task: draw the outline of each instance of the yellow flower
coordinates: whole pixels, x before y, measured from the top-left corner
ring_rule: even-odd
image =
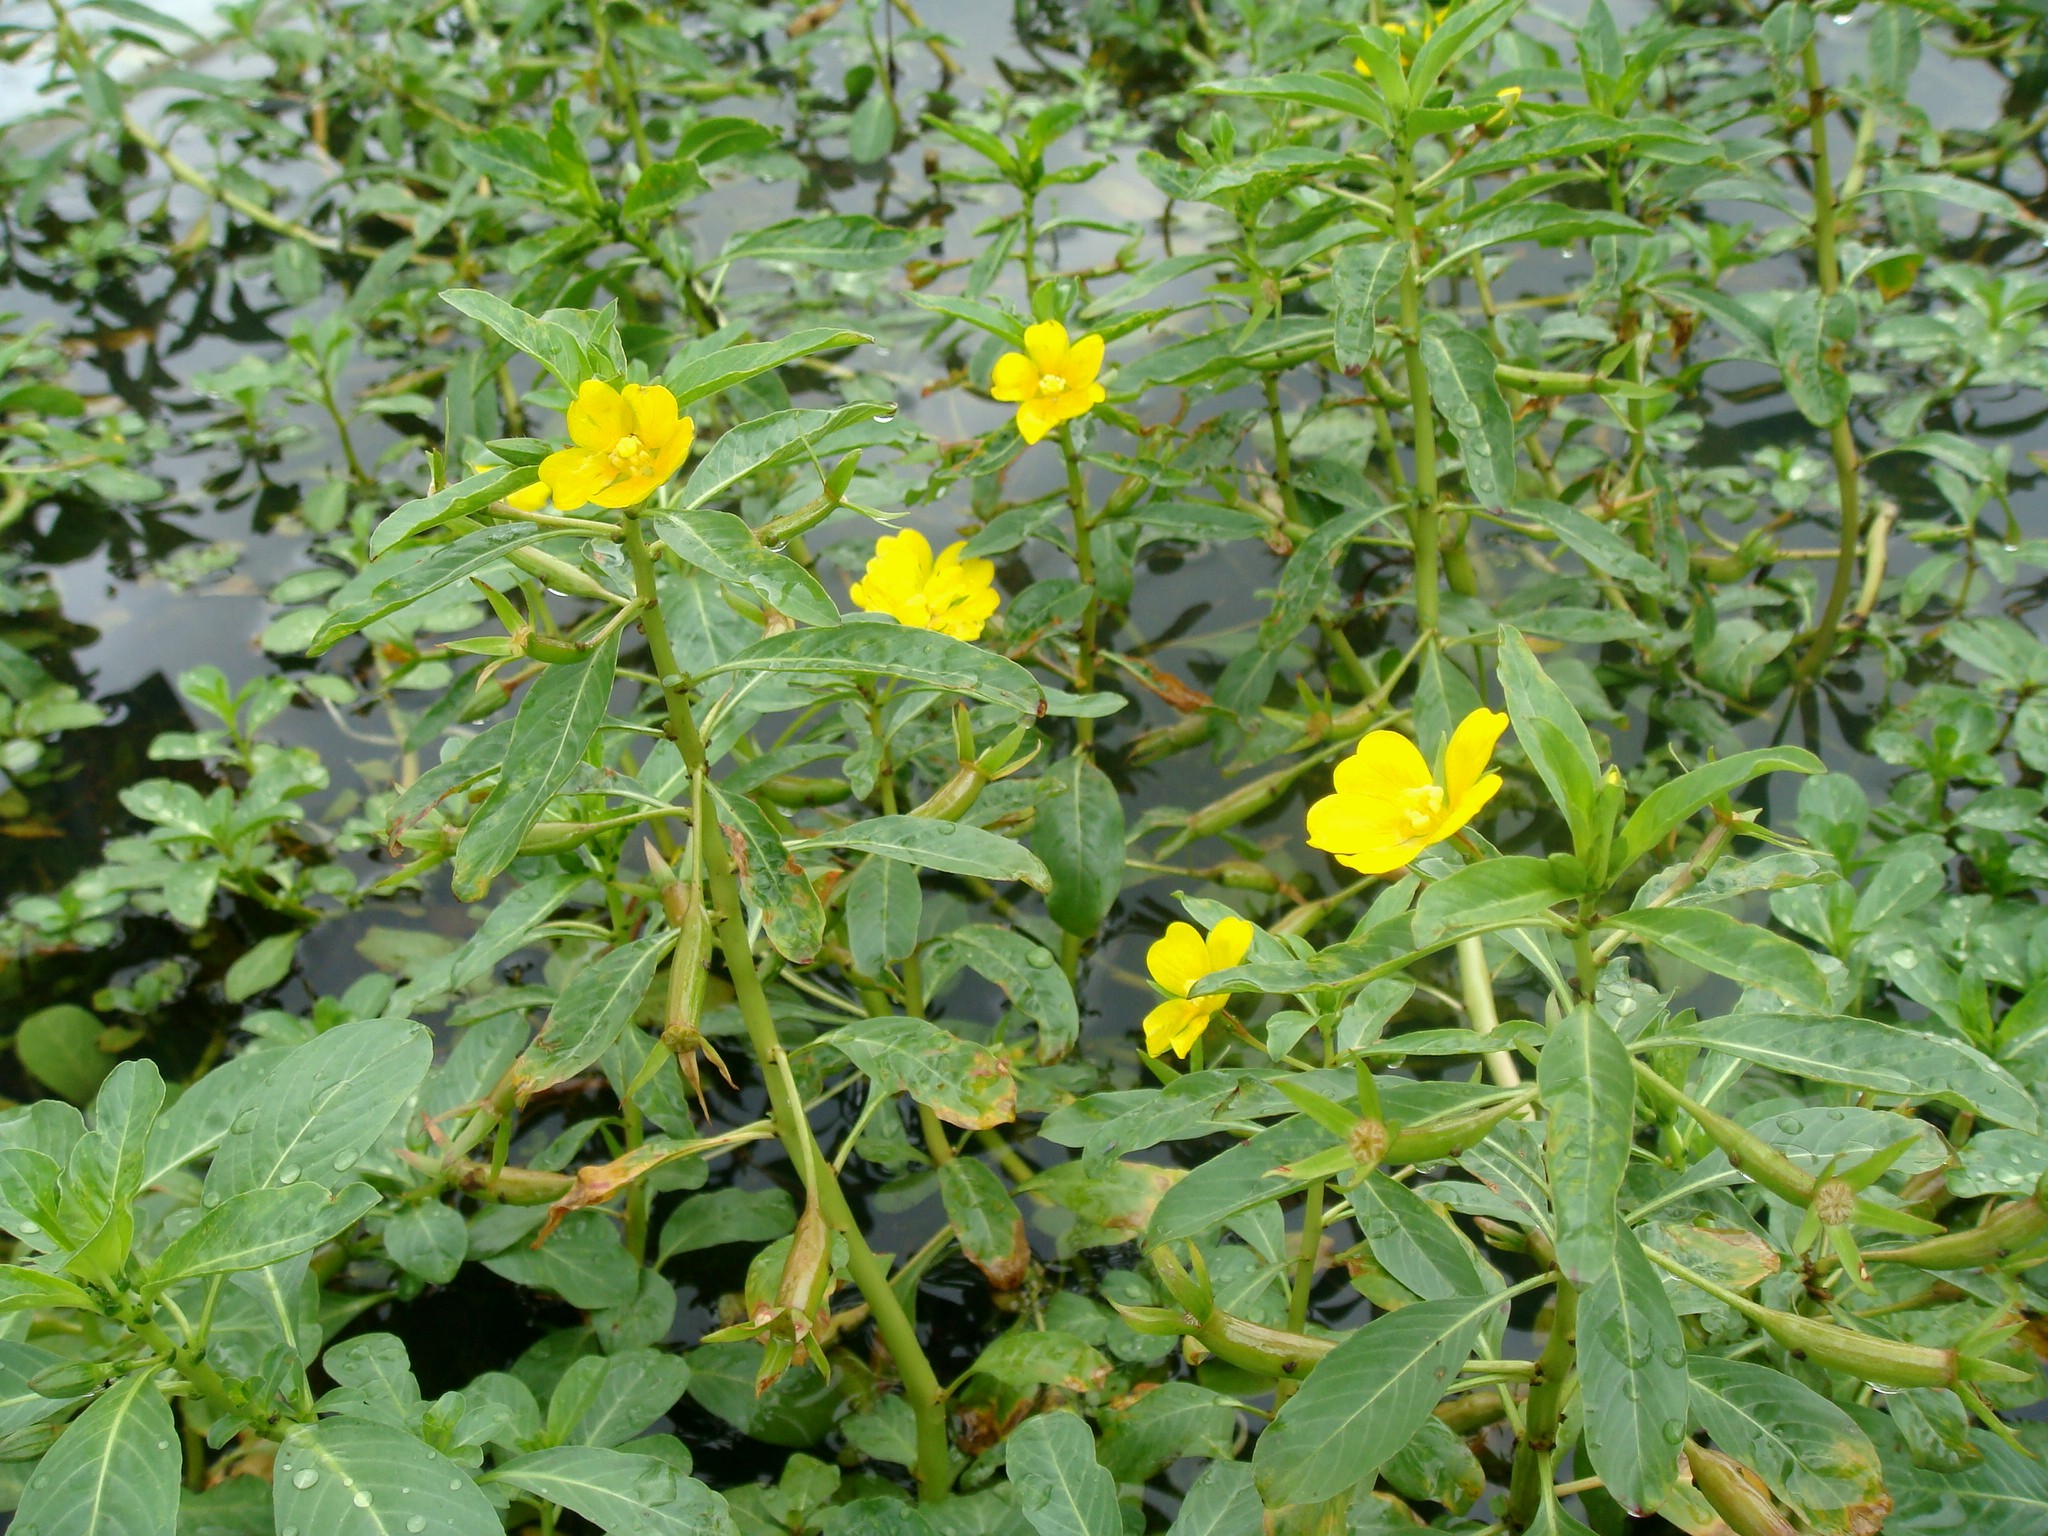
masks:
[[[996,401],[1017,404],[1016,424],[1020,434],[1028,445],[1037,443],[1060,423],[1082,416],[1107,397],[1105,389],[1095,382],[1105,356],[1102,336],[1091,334],[1071,342],[1063,325],[1053,320],[1030,325],[1024,332],[1025,353],[1005,353],[994,365],[991,394]]]
[[[1391,730],[1370,732],[1334,771],[1333,794],[1314,803],[1306,814],[1309,846],[1331,853],[1339,863],[1366,874],[1385,874],[1402,867],[1425,849],[1456,834],[1493,798],[1503,784],[1499,774],[1485,772],[1492,750],[1509,722],[1506,715],[1483,707],[1470,713],[1457,727],[1445,751],[1443,784],[1439,787],[1415,744]]]
[[[983,558],[962,558],[965,542],[952,543],[934,558],[929,541],[913,528],[879,539],[862,577],[850,590],[850,597],[861,610],[886,614],[905,626],[933,630],[959,640],[976,641],[998,605],[993,563]]]
[[[549,455],[540,466],[539,477],[559,509],[570,512],[590,502],[609,508],[629,507],[642,501],[679,470],[694,438],[694,423],[680,412],[673,394],[663,386],[628,384],[618,390],[599,380],[584,381],[567,413],[567,429],[574,446]]]
[[[544,482],[536,481],[533,485],[505,496],[500,499],[516,510],[524,512],[538,512],[547,505],[549,498],[549,488]],[[483,463],[473,463],[471,467],[474,473],[484,473],[502,469],[502,465]]]
[[[1231,917],[1219,921],[1205,937],[1187,922],[1174,922],[1146,953],[1147,968],[1154,982],[1170,996],[1149,1012],[1143,1021],[1146,1053],[1155,1057],[1171,1052],[1184,1058],[1206,1030],[1209,1020],[1228,1003],[1228,993],[1190,999],[1187,995],[1195,982],[1212,973],[1238,965],[1248,953],[1254,934],[1253,926],[1243,918]]]

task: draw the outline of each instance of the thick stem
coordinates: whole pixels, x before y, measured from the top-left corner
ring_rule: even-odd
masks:
[[[949,1496],[952,1473],[943,1391],[909,1317],[889,1283],[887,1271],[869,1245],[828,1161],[818,1154],[801,1105],[789,1091],[785,1055],[756,966],[728,849],[719,828],[711,827],[700,836],[717,937],[749,1041],[767,1089],[772,1122],[787,1155],[809,1178],[827,1222],[846,1244],[849,1271],[869,1307],[872,1320],[894,1360],[916,1421],[918,1450],[915,1472],[922,1500],[939,1500]],[[661,683],[669,724],[687,768],[701,780],[708,763],[659,606],[655,567],[636,515],[627,515],[625,545],[634,570],[636,593],[644,604],[641,621]]]
[[[1400,284],[1400,322],[1413,431],[1414,479],[1409,520],[1414,560],[1414,598],[1417,628],[1433,634],[1439,626],[1440,534],[1434,417],[1427,373],[1420,347],[1421,301],[1421,242],[1414,226],[1414,166],[1412,149],[1404,144],[1398,152],[1394,222],[1395,238],[1408,249]]]
[[[1520,1531],[1530,1525],[1541,1507],[1543,1487],[1557,1439],[1564,1389],[1574,1365],[1577,1293],[1571,1284],[1560,1276],[1557,1282],[1551,1328],[1538,1360],[1526,1406],[1525,1432],[1517,1446],[1508,1501],[1503,1513],[1507,1526]]]
[[[1482,1034],[1494,1032],[1499,1024],[1491,973],[1486,961],[1482,938],[1474,936],[1459,940],[1457,948],[1461,987],[1471,1029]],[[1508,1051],[1489,1051],[1483,1058],[1489,1074],[1497,1085],[1507,1088],[1520,1087],[1522,1079],[1517,1063]]]

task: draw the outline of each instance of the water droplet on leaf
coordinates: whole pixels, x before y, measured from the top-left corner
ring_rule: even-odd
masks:
[[[318,1480],[318,1472],[312,1468],[305,1468],[293,1475],[292,1482],[294,1487],[301,1490],[311,1488]]]

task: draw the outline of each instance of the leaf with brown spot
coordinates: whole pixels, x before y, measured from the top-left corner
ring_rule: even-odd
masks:
[[[1016,1087],[1008,1061],[921,1018],[884,1018],[867,1019],[841,1027],[828,1039],[885,1093],[905,1092],[949,1123],[966,1129],[989,1129],[1015,1119]]]
[[[964,1254],[998,1290],[1013,1290],[1023,1282],[1029,1266],[1030,1252],[1022,1215],[997,1175],[982,1163],[970,1157],[955,1157],[939,1171],[943,1205]]]

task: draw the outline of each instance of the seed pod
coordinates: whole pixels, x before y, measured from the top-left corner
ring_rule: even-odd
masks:
[[[1901,1388],[1948,1387],[1965,1378],[1960,1352],[1880,1338],[1822,1320],[1751,1305],[1745,1314],[1775,1341],[1796,1354],[1875,1385]],[[1994,1371],[2004,1373],[2008,1368],[1992,1365]]]
[[[914,816],[949,821],[958,821],[974,804],[991,779],[976,763],[961,763],[953,775],[926,800],[909,813]]]
[[[2006,1204],[1977,1226],[1908,1245],[1864,1253],[1865,1262],[1898,1262],[1930,1270],[1969,1269],[1994,1265],[2048,1237],[2048,1211],[2035,1196]]]
[[[1746,1466],[1721,1452],[1688,1441],[1684,1449],[1694,1485],[1735,1536],[1798,1536],[1794,1526],[1776,1506],[1764,1482]]]
[[[1386,1161],[1398,1165],[1430,1162],[1450,1157],[1483,1140],[1499,1122],[1518,1111],[1535,1096],[1534,1088],[1521,1093],[1471,1110],[1404,1127],[1397,1127],[1386,1150]]]

